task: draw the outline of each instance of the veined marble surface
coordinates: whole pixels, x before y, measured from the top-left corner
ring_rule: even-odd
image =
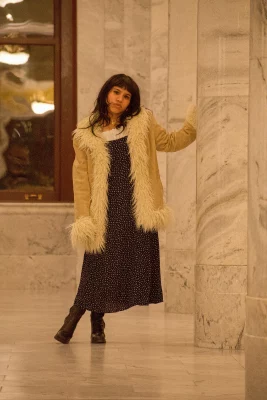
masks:
[[[173,221],[168,228],[167,234],[168,240],[168,249],[190,250],[192,253],[192,262],[194,265],[196,250],[196,143],[193,144],[179,152],[175,153],[170,153],[167,155],[168,167],[168,172],[167,176],[168,180],[167,195],[168,203],[175,212]]]
[[[266,1],[260,0],[251,0],[250,5],[250,29],[251,33],[250,38],[250,59],[257,59],[259,60],[267,57],[267,5]],[[250,85],[250,89],[253,89],[254,85]],[[249,83],[252,83],[251,79]]]
[[[225,294],[227,293],[232,294],[246,294],[247,288],[247,267],[240,265],[236,266],[222,265],[221,266],[215,265],[197,265],[195,271],[195,275],[196,291],[203,292],[211,292]]]
[[[75,287],[75,272],[76,256],[72,249],[67,226],[73,222],[73,205],[61,203],[55,204],[32,204],[2,203],[0,207],[1,234],[0,253],[0,289],[47,289],[51,288],[72,289]]]
[[[195,314],[195,345],[201,347],[238,350],[243,349],[244,345],[245,315],[245,294],[235,293],[230,294],[228,293],[202,292],[196,291]]]
[[[151,60],[150,56],[151,36],[151,5],[150,0],[124,0],[124,39],[123,37],[124,45],[124,72],[135,79],[141,90],[141,104],[149,107],[149,101],[150,97],[149,94],[151,82],[150,73],[150,66]]]
[[[124,66],[124,0],[105,0],[104,15],[104,53],[105,57],[103,66],[105,70],[105,79],[108,79],[109,77],[122,71]]]
[[[245,299],[247,288],[247,266],[234,266],[224,265],[220,266],[202,265],[197,265],[195,272],[195,281],[196,289],[195,294],[196,298],[195,317],[195,342],[197,346],[204,347],[241,350],[244,346],[245,308]]]
[[[249,242],[250,244],[248,253],[249,263],[248,279],[250,296],[267,298],[267,273],[266,269],[267,251],[267,186],[266,182],[267,160],[266,154],[267,144],[266,140],[267,130],[267,101],[266,97],[267,93],[266,81],[267,73],[267,58],[250,59],[250,113],[249,120],[250,124],[249,169],[249,202],[248,207],[249,221]]]
[[[204,347],[239,349],[243,348],[243,341],[245,321],[246,271],[247,257],[247,163],[248,131],[249,33],[249,0],[223,0],[219,2],[213,2],[206,0],[199,0],[198,43],[198,115],[197,162],[197,261],[195,281],[196,285],[195,320],[195,344]]]
[[[249,57],[249,0],[226,0],[220,1],[200,0],[198,7],[199,16],[198,33],[199,52],[198,53],[198,97],[223,96],[232,96],[236,95],[243,96],[248,96],[249,81],[248,79]]]
[[[1,237],[0,246],[0,254],[3,255],[21,256],[26,255],[32,256],[41,255],[71,255],[75,254],[72,249],[70,241],[68,227],[73,221],[73,204],[37,204],[22,205],[6,203],[0,204],[0,216],[1,224],[0,233]]]
[[[100,88],[104,82],[105,78],[105,74],[104,67],[105,63],[104,40],[104,5],[105,7],[104,0],[80,0],[77,3],[77,79],[78,121],[86,116],[87,116],[92,108]]]
[[[157,121],[165,128],[167,128],[167,110],[168,88],[167,84],[168,80],[168,1],[164,0],[152,0],[151,5],[151,20],[150,24],[151,28],[150,64],[150,81],[149,102],[148,107],[152,109]],[[166,170],[167,158],[166,153],[158,152],[157,155],[161,180],[163,185],[164,195],[166,199]],[[160,243],[162,281],[164,281],[165,261],[166,232],[162,231],[159,235]]]
[[[248,186],[249,190],[248,203],[248,295],[246,301],[246,315],[247,319],[246,328],[245,352],[246,356],[246,400],[256,400],[266,397],[267,389],[266,377],[267,365],[267,331],[266,327],[267,311],[267,273],[266,269],[267,255],[267,156],[267,89],[266,85],[267,69],[267,1],[253,0],[251,4],[250,76],[250,95],[249,104],[250,108],[249,119],[249,167]]]
[[[174,211],[175,221],[167,228],[166,243],[165,303],[166,310],[179,313],[193,313],[194,293],[194,269],[196,253],[195,243],[196,239],[196,221],[195,217],[196,199],[196,143],[179,152],[167,154],[167,201]],[[188,104],[196,102],[197,42],[197,0],[183,1],[170,0],[169,5],[169,65],[168,88],[168,131],[178,130],[183,124]]]
[[[0,274],[1,278],[0,283],[0,290],[30,290],[28,289],[41,290],[55,289],[66,290],[72,290],[75,288],[76,280],[75,273],[76,255],[64,255],[0,255]]]
[[[164,296],[165,308],[166,312],[173,312],[181,314],[189,314],[193,313],[194,305],[194,280],[195,254],[191,251],[176,250],[166,249],[166,259]]]
[[[210,265],[247,265],[247,236],[246,232],[247,220],[247,160],[248,98],[239,96],[220,98],[216,97],[201,99],[199,103],[199,113],[201,117],[198,130],[198,142],[197,169],[198,173],[197,190],[197,263]]]

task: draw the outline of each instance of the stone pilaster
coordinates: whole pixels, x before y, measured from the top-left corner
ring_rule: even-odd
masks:
[[[197,263],[195,273],[196,296],[195,301],[195,345],[202,347],[229,349],[241,349],[243,345],[243,336],[245,324],[245,306],[247,263],[247,157],[249,57],[249,0],[225,0],[212,2],[208,0],[200,0],[198,16],[198,128],[197,151]]]
[[[249,173],[248,186],[249,190],[248,203],[248,293],[246,301],[246,316],[247,320],[245,342],[246,366],[246,400],[254,400],[265,399],[267,395],[267,317],[267,270],[266,266],[267,260],[267,89],[266,85],[267,73],[267,1],[251,0],[251,7],[250,77],[249,124]]]

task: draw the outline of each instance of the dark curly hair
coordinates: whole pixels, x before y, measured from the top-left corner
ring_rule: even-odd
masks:
[[[96,126],[102,126],[110,123],[110,118],[108,114],[108,105],[106,101],[108,94],[113,87],[117,86],[126,90],[131,94],[131,98],[130,103],[126,110],[121,114],[119,123],[115,128],[123,127],[123,131],[125,128],[128,120],[135,116],[139,114],[141,109],[140,104],[140,91],[138,86],[134,80],[131,77],[124,74],[117,74],[110,77],[104,84],[101,89],[95,102],[95,106],[89,117],[89,128],[91,128],[93,133]]]

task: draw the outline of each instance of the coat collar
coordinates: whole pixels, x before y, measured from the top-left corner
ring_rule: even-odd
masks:
[[[83,150],[93,150],[106,144],[106,140],[96,135],[101,132],[101,128],[96,126],[94,134],[89,126],[89,121],[88,116],[78,123],[77,128],[73,133],[74,137],[77,142],[80,149]],[[136,116],[129,120],[127,124],[128,136],[128,142],[132,141],[131,135],[137,136],[138,141],[143,139],[148,133],[150,117],[150,112],[142,106],[140,113]]]

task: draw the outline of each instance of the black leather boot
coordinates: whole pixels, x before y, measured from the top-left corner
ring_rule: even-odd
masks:
[[[91,343],[106,343],[105,335],[104,331],[105,325],[105,323],[103,319],[104,313],[101,313],[91,312]]]
[[[63,326],[59,330],[54,337],[56,340],[64,344],[70,343],[69,342],[72,337],[78,323],[81,318],[85,312],[86,310],[79,307],[75,305],[74,305],[70,308],[68,316],[65,318]]]

